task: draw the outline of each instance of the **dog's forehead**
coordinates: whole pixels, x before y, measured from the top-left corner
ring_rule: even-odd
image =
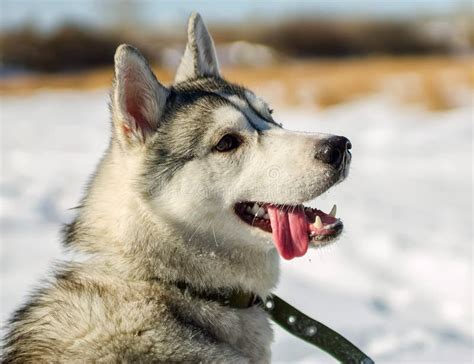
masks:
[[[213,115],[216,122],[222,126],[231,126],[242,129],[243,128],[255,130],[259,132],[269,129],[271,126],[268,121],[272,120],[267,106],[263,103],[260,105],[253,103],[247,98],[243,98],[239,95],[231,94],[220,94],[219,96],[226,100],[227,103],[214,110]]]
[[[241,86],[227,81],[221,78],[198,78],[196,79],[179,83],[173,86],[173,89],[179,93],[187,92],[191,92],[216,93],[223,92],[231,94],[239,94],[244,95],[246,90],[245,88]]]
[[[267,104],[264,100],[258,97],[251,91],[242,86],[231,83],[223,79],[209,78],[203,78],[176,85],[175,91],[177,91],[178,99],[186,103],[186,110],[192,110],[194,106],[200,105],[201,111],[206,108],[206,114],[213,116],[213,120],[217,125],[232,124],[235,126],[245,124],[258,131],[269,129],[273,126],[281,126],[274,122]]]

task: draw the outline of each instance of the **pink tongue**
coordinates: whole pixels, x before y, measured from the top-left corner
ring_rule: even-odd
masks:
[[[291,212],[285,212],[273,206],[268,206],[267,209],[270,219],[272,229],[273,239],[277,249],[282,257],[288,260],[302,256],[307,252],[309,240],[308,235],[308,223],[304,211],[297,209]]]

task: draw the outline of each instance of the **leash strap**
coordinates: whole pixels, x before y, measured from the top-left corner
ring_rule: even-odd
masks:
[[[277,296],[273,295],[263,302],[264,309],[268,312],[272,320],[288,332],[326,352],[342,363],[353,364],[372,364],[375,362],[341,335],[319,322],[307,316]]]

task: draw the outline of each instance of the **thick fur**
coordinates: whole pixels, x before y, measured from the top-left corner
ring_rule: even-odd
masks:
[[[11,319],[4,342],[3,361],[7,363],[26,362],[79,362],[98,361],[163,362],[176,361],[207,362],[269,362],[272,333],[266,313],[259,307],[235,309],[183,293],[173,284],[183,280],[196,289],[206,291],[237,289],[253,292],[265,298],[277,284],[279,258],[269,234],[244,224],[234,213],[233,206],[237,201],[266,201],[285,204],[295,204],[314,198],[345,177],[347,169],[337,170],[314,159],[314,149],[328,135],[287,132],[272,119],[267,105],[248,90],[221,79],[212,40],[199,15],[192,14],[188,28],[188,44],[173,86],[166,88],[158,82],[144,59],[136,49],[125,45],[118,48],[115,60],[115,81],[111,95],[112,135],[109,147],[101,161],[80,206],[77,218],[65,230],[65,246],[86,256],[79,262],[62,262],[49,283],[43,285]],[[217,153],[213,147],[225,133],[239,134],[243,144],[233,152]]]

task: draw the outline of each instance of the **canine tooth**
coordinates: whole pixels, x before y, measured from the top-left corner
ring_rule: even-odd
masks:
[[[314,226],[319,229],[323,228],[323,224],[321,218],[318,216],[316,216],[316,219],[314,223]]]
[[[255,214],[256,216],[261,218],[262,217],[265,215],[265,209],[263,207],[259,207],[256,213]]]
[[[335,217],[336,217],[337,208],[338,207],[334,204],[329,214],[330,216]]]
[[[266,219],[269,219],[269,217],[268,213],[266,213],[262,216]]]
[[[255,203],[252,207],[251,211],[253,215],[257,215],[257,213],[259,209],[259,208],[258,204]]]

